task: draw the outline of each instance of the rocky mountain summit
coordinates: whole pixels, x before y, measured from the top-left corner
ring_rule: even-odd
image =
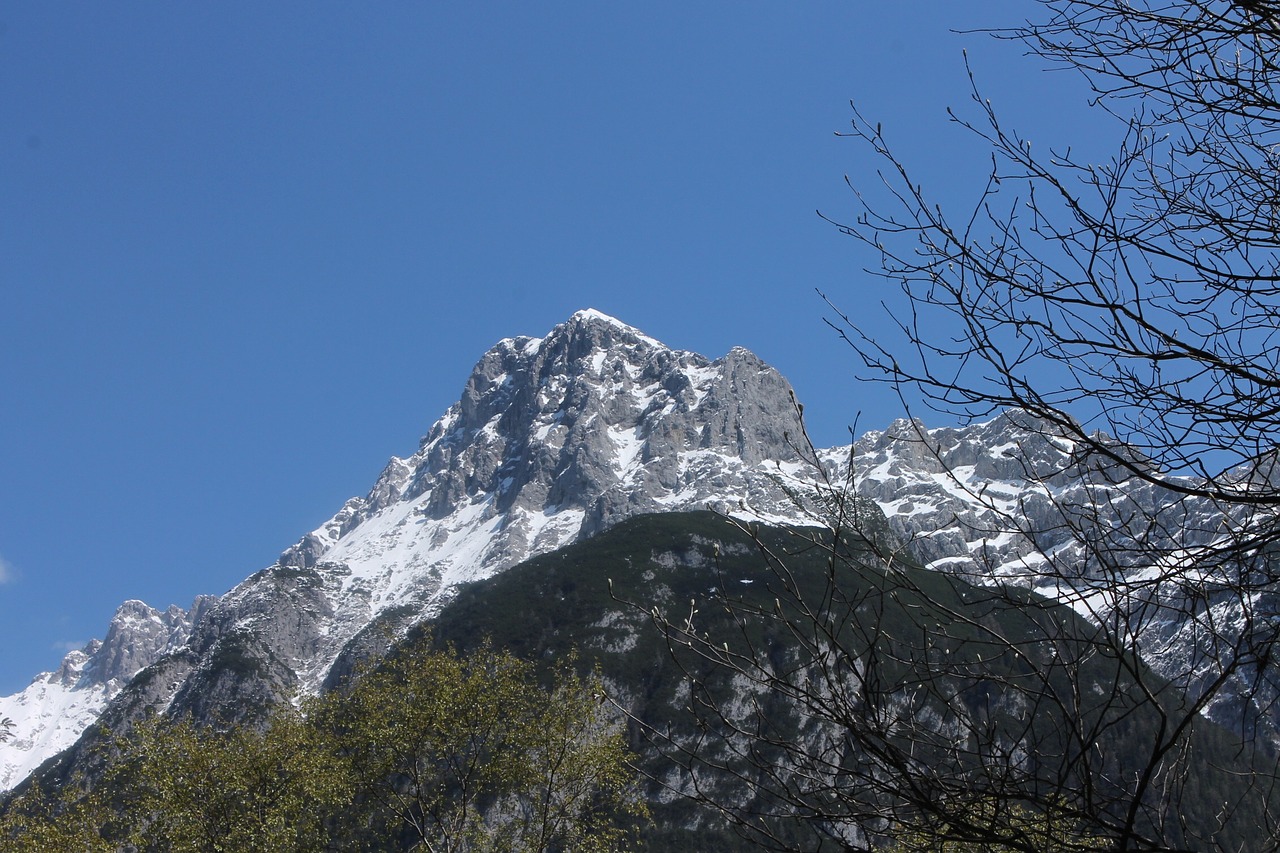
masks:
[[[384,647],[395,630],[432,614],[459,584],[495,574],[535,554],[548,552],[640,513],[702,508],[779,521],[802,517],[784,485],[807,471],[792,441],[800,434],[797,411],[786,379],[743,348],[715,360],[673,349],[612,318],[591,310],[578,312],[543,338],[520,337],[499,341],[476,365],[458,402],[430,429],[412,456],[391,459],[367,496],[350,499],[335,515],[282,554],[277,564],[254,574],[219,599],[201,599],[188,611],[157,613],[137,602],[124,605],[105,641],[69,655],[60,672],[42,675],[21,694],[0,700],[0,713],[15,720],[15,737],[0,747],[0,787],[12,786],[41,761],[69,745],[138,672],[148,668],[147,700],[193,708],[229,704],[238,710],[318,689],[331,672],[369,647]],[[253,674],[251,690],[227,672]]]
[[[58,670],[37,676],[24,691],[0,699],[0,716],[14,720],[14,736],[4,744],[4,759],[0,767],[0,789],[7,788],[21,780],[44,760],[71,745],[81,733],[126,686],[138,671],[185,644],[195,623],[202,619],[217,601],[213,596],[200,596],[187,611],[174,605],[161,612],[137,600],[125,601],[115,613],[103,640],[91,640],[84,648],[68,653]]]
[[[137,601],[123,604],[104,640],[69,655],[58,672],[41,675],[22,693],[0,699],[0,715],[15,720],[15,737],[0,746],[0,788],[13,786],[47,758],[70,746],[94,719],[119,720],[151,706],[233,719],[322,688],[361,659],[379,653],[408,627],[438,612],[463,584],[496,575],[528,558],[560,549],[641,514],[707,509],[742,518],[787,524],[808,524],[823,489],[846,487],[881,512],[898,548],[924,567],[963,574],[972,582],[1015,582],[1064,601],[1098,623],[1111,614],[1092,582],[1105,568],[1079,546],[1084,525],[1127,572],[1151,572],[1141,561],[1153,534],[1190,548],[1217,535],[1222,516],[1213,506],[1164,498],[1151,486],[1105,466],[1078,464],[1071,443],[1015,411],[965,428],[928,429],[918,421],[901,420],[846,447],[815,452],[805,446],[796,403],[786,379],[741,347],[714,361],[694,353],[672,350],[628,325],[594,311],[580,311],[543,337],[501,340],[477,362],[461,395],[406,458],[392,458],[365,497],[351,498],[334,516],[220,598],[202,597],[188,610],[156,611]],[[1198,641],[1195,631],[1173,622],[1149,628],[1151,660],[1183,670]],[[1233,618],[1226,603],[1208,616],[1220,622]]]
[[[1249,644],[1248,632],[1267,631],[1275,596],[1264,583],[1252,591],[1232,582],[1232,575],[1251,570],[1228,556],[1227,576],[1215,576],[1224,555],[1238,554],[1233,543],[1253,530],[1274,528],[1274,511],[1220,502],[1159,485],[1160,480],[1194,491],[1195,479],[1165,474],[1150,479],[1135,472],[1154,469],[1116,442],[1114,453],[1133,462],[1133,467],[1094,457],[1082,458],[1072,441],[1021,411],[1007,411],[988,421],[961,428],[926,428],[920,421],[898,420],[885,430],[867,433],[851,446],[821,453],[827,465],[855,493],[879,506],[900,550],[925,567],[956,574],[977,585],[1012,583],[1066,604],[1088,620],[1125,636],[1151,667],[1193,698],[1223,674],[1224,649]],[[1203,709],[1207,716],[1241,732],[1258,725],[1273,740],[1280,731],[1280,683],[1252,663],[1243,660],[1229,678],[1234,686],[1220,691]],[[1269,455],[1229,473],[1242,486],[1274,477],[1274,457]],[[1271,576],[1267,554],[1258,551],[1252,571]]]

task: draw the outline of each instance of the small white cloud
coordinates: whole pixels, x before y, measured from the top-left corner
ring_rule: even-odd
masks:
[[[8,583],[16,579],[17,573],[13,566],[0,555],[0,584]]]
[[[86,641],[59,641],[52,644],[51,648],[65,655],[65,654],[82,649],[86,646]]]

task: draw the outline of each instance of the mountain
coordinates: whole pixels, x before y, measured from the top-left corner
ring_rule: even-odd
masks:
[[[1274,529],[1272,510],[1229,505],[1163,487],[1135,472],[1151,468],[1126,447],[1112,441],[1113,452],[1135,464],[1077,457],[1075,445],[1051,427],[1020,411],[1006,411],[991,420],[962,428],[927,428],[918,420],[897,420],[886,430],[866,433],[851,446],[821,453],[834,476],[880,508],[901,550],[927,568],[959,575],[976,584],[1012,583],[1068,605],[1088,620],[1126,635],[1126,643],[1140,649],[1148,665],[1191,697],[1197,697],[1222,674],[1224,661],[1238,661],[1228,685],[1207,704],[1206,715],[1251,737],[1280,741],[1280,685],[1265,659],[1252,661],[1252,632],[1265,647],[1277,605],[1268,580],[1275,572],[1270,551],[1236,546],[1254,531]],[[1229,474],[1241,484],[1274,478],[1275,456],[1269,454]],[[1231,578],[1253,572],[1261,579],[1256,588],[1240,590]],[[1159,479],[1194,489],[1198,480],[1161,473]],[[1226,564],[1226,577],[1216,574]]]
[[[151,704],[241,716],[322,685],[327,677],[385,646],[400,629],[436,612],[461,584],[501,572],[532,555],[551,551],[640,513],[699,508],[780,521],[803,518],[787,483],[800,483],[807,468],[793,442],[802,434],[790,386],[778,373],[741,347],[716,360],[670,348],[611,317],[586,309],[542,337],[503,339],[477,362],[458,401],[433,425],[411,456],[391,459],[367,495],[351,499],[333,516],[264,568],[216,600],[202,598],[187,612],[175,608],[161,615],[136,602],[124,605],[105,641],[69,655],[60,672],[41,675],[22,693],[0,700],[0,713],[15,720],[15,736],[0,747],[0,787],[11,787],[39,763],[67,746],[114,701],[120,707]],[[144,670],[148,677],[120,696],[131,677]]]
[[[628,710],[632,744],[647,779],[651,812],[639,849],[649,851],[790,849],[811,851],[865,849],[863,831],[890,813],[877,782],[892,775],[898,759],[911,760],[914,782],[975,795],[992,782],[1006,796],[1029,779],[1067,796],[1085,790],[1127,804],[1129,780],[1145,767],[1170,705],[1146,693],[1161,680],[1146,672],[1140,689],[1114,656],[1090,654],[1098,630],[1092,622],[1025,589],[1006,594],[895,557],[892,567],[854,533],[833,565],[828,530],[740,524],[708,512],[638,515],[590,539],[533,559],[461,590],[425,629],[434,645],[473,651],[488,641],[529,661],[558,662],[572,658],[602,674],[614,699]],[[1200,720],[1157,776],[1176,791],[1168,810],[1162,783],[1142,797],[1145,828],[1181,850],[1270,850],[1260,840],[1280,799],[1267,783],[1275,769],[1275,754],[1241,752],[1239,732]],[[1003,655],[991,633],[1008,638],[1054,636],[1051,646],[1079,666],[1047,675],[1058,696],[1104,696],[1099,703],[1050,700],[1039,679],[1027,679],[1026,658],[1038,655],[1035,641]],[[1068,762],[1081,718],[1089,718],[1091,762]],[[972,738],[984,739],[985,776],[968,764]],[[722,808],[743,818],[735,833],[714,818]],[[846,689],[838,700],[826,688],[837,677]],[[823,620],[807,618],[821,603]],[[768,842],[786,837],[785,849]]]
[[[200,620],[217,601],[213,596],[201,596],[188,611],[175,606],[161,612],[137,600],[124,602],[117,610],[103,640],[92,640],[83,648],[68,654],[57,671],[41,674],[23,691],[0,699],[0,718],[7,717],[15,723],[12,739],[4,744],[4,763],[0,767],[0,789],[13,786],[46,759],[72,745],[88,724],[98,717],[110,701],[122,691],[138,671],[185,644],[194,623]]]
[[[784,377],[742,348],[715,360],[670,348],[599,311],[579,311],[544,337],[501,340],[476,363],[459,400],[428,430],[413,455],[391,459],[371,489],[226,594],[160,613],[136,601],[124,604],[104,639],[68,656],[59,672],[41,675],[23,692],[0,700],[0,715],[15,720],[15,737],[0,746],[0,787],[9,787],[70,744],[97,718],[115,727],[152,707],[229,720],[251,719],[281,701],[323,688],[445,608],[465,586],[595,536],[639,515],[701,510],[776,524],[806,524],[842,483],[874,512],[886,544],[916,564],[979,584],[1012,582],[1064,603],[1093,624],[1109,623],[1117,612],[1098,590],[1108,571],[1140,578],[1152,546],[1172,552],[1213,542],[1223,517],[1219,507],[1169,497],[1117,467],[1078,462],[1070,443],[1018,411],[962,428],[928,429],[919,421],[901,420],[844,448],[808,449],[792,392]],[[1215,665],[1193,625],[1149,614],[1176,614],[1183,601],[1153,582],[1142,628],[1147,662],[1193,695]],[[1239,618],[1226,599],[1206,602],[1205,618],[1221,626]],[[1229,693],[1210,713],[1240,716]],[[1081,540],[1106,545],[1083,550]]]

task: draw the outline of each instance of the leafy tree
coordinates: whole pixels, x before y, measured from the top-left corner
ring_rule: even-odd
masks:
[[[627,752],[617,723],[611,719],[598,678],[580,679],[566,664],[548,689],[539,689],[533,665],[487,647],[465,658],[418,644],[403,649],[357,681],[349,691],[322,699],[313,711],[316,722],[333,733],[356,778],[362,797],[352,813],[354,835],[403,836],[410,850],[614,850],[625,837],[619,819],[644,813],[633,792]]]
[[[265,731],[239,726],[223,731],[186,720],[171,721],[158,716],[139,725],[120,743],[122,754],[107,787],[127,804],[131,836],[146,849],[218,853],[275,853],[329,850],[326,817],[349,802],[352,795],[350,780],[322,735],[295,711],[279,709]]]
[[[117,813],[107,805],[103,796],[92,792],[85,793],[78,783],[64,787],[58,795],[47,794],[37,786],[32,786],[8,803],[0,820],[0,849],[12,853],[117,853],[119,846],[111,839],[119,827]]]
[[[488,647],[466,657],[414,642],[340,692],[304,702],[302,710],[279,708],[262,729],[243,724],[221,727],[152,715],[115,740],[103,776],[90,790],[78,779],[50,797],[33,788],[10,803],[0,824],[0,849],[16,851],[114,851],[122,847],[180,853],[276,853],[330,850],[535,851],[616,849],[626,840],[625,823],[646,813],[636,794],[628,753],[597,677],[576,676],[570,659],[543,685],[534,666]]]

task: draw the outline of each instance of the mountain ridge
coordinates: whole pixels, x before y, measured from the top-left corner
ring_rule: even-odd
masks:
[[[541,337],[506,337],[479,358],[459,398],[422,437],[414,454],[391,458],[365,496],[349,498],[338,512],[221,597],[202,597],[188,610],[157,611],[136,601],[123,605],[104,641],[69,655],[58,672],[39,675],[25,691],[0,699],[0,715],[15,719],[15,737],[0,746],[0,789],[13,786],[42,761],[68,746],[103,712],[125,715],[147,706],[235,716],[321,689],[444,605],[461,585],[498,574],[532,556],[547,554],[641,514],[700,509],[778,525],[820,522],[824,499],[842,488],[879,509],[896,547],[922,566],[983,582],[1023,584],[1100,623],[1109,613],[1094,584],[1099,569],[1071,536],[1072,524],[1093,523],[1099,540],[1140,573],[1151,527],[1113,519],[1157,519],[1171,542],[1208,542],[1222,519],[1213,506],[1186,501],[1164,504],[1151,485],[1073,456],[1075,447],[1023,413],[1012,410],[971,426],[932,428],[906,418],[860,437],[851,445],[823,450],[808,448],[793,391],[781,374],[739,346],[717,360],[668,347],[619,320],[585,309]],[[1154,667],[1185,674],[1180,686],[1191,692],[1211,671],[1185,667],[1199,640],[1185,625],[1169,623],[1150,630]],[[1118,512],[1090,519],[1081,508],[1112,507]],[[1227,601],[1210,614],[1221,623],[1233,617]],[[149,672],[147,684],[128,687],[137,672]],[[1209,711],[1230,711],[1230,695]]]
[[[714,361],[695,353],[671,349],[623,322],[591,309],[577,312],[545,336],[505,338],[480,357],[459,398],[425,434],[414,454],[390,459],[368,493],[348,500],[337,513],[287,549],[278,560],[216,599],[202,597],[190,610],[170,609],[183,628],[160,643],[136,640],[137,653],[117,660],[112,666],[134,669],[105,688],[89,676],[103,648],[91,645],[67,658],[55,691],[44,674],[16,696],[0,698],[0,715],[15,719],[15,737],[0,747],[0,789],[12,786],[43,760],[68,745],[115,699],[130,676],[180,651],[198,662],[174,669],[171,702],[215,703],[227,687],[206,665],[211,659],[247,657],[262,662],[264,703],[318,690],[345,653],[358,656],[407,624],[430,615],[458,585],[504,570],[533,554],[550,551],[639,513],[699,508],[772,520],[793,520],[801,516],[780,480],[798,481],[805,465],[792,439],[802,433],[790,386],[782,376],[741,346]]]

